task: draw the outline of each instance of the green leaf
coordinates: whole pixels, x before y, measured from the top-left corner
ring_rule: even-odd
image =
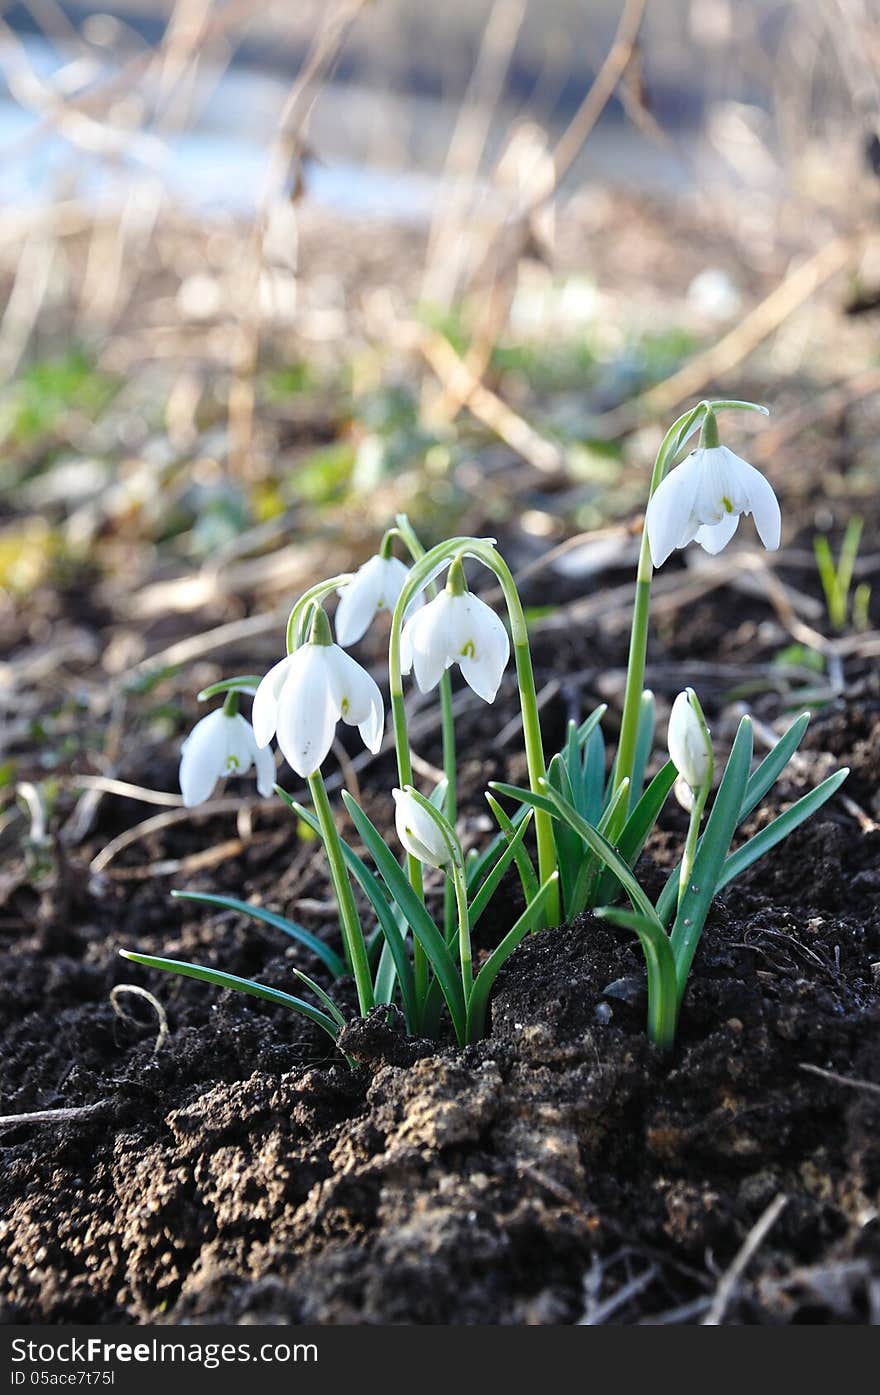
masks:
[[[482,852],[470,851],[466,858],[466,875],[469,889],[475,884],[483,880],[497,857],[506,845],[512,835],[508,830],[515,832],[523,820],[531,814],[527,806],[521,804],[510,819],[502,810],[504,824],[498,818],[501,831],[494,836]],[[497,811],[500,807],[496,801],[489,799],[497,818]]]
[[[296,923],[276,913],[229,896],[175,890],[171,892],[172,898],[215,906],[249,916],[281,931],[310,949],[324,964],[334,977],[341,977],[349,972],[344,960],[321,939]]]
[[[584,747],[591,734],[600,724],[607,710],[607,704],[604,703],[597,706],[588,716],[578,729],[578,738],[581,748]]]
[[[749,778],[738,820],[740,824],[755,807],[776,782],[800,744],[810,720],[810,712],[803,712],[787,730]]]
[[[573,917],[573,896],[579,873],[582,859],[582,840],[569,824],[562,820],[554,819],[553,827],[557,858],[557,865],[560,875],[560,891],[567,918]],[[574,794],[563,759],[556,754],[550,762],[547,773],[547,781],[566,803],[576,808]]]
[[[616,907],[603,907],[596,910],[596,915],[616,925],[634,932],[639,938],[646,963],[648,998],[648,1037],[659,1048],[667,1050],[673,1046],[679,1005],[674,957],[667,935],[654,918],[649,919],[632,911]]]
[[[519,829],[513,836],[490,872],[469,904],[469,924],[472,931],[488,905],[507,869],[514,860],[521,848],[531,817],[530,812],[528,817],[522,822]]]
[[[512,785],[498,781],[490,781],[489,788],[493,791],[516,800],[524,804],[552,815],[556,815],[556,806],[548,794],[538,793],[527,788]]]
[[[485,797],[501,829],[500,837],[509,844],[515,837],[519,827],[532,817],[532,811],[525,805],[521,805],[512,819],[508,818],[501,805],[488,791]],[[540,889],[538,879],[531,858],[523,845],[517,844],[514,856],[527,905]]]
[[[592,824],[597,824],[601,816],[604,802],[605,781],[605,741],[601,729],[597,725],[589,735],[584,754],[579,812]]]
[[[375,979],[377,1001],[390,1002],[393,992],[395,975],[400,983],[402,1004],[409,1031],[418,1030],[419,1013],[411,964],[404,937],[395,915],[395,908],[388,900],[378,880],[364,862],[344,840],[340,838],[344,860],[366,895],[376,915],[385,944]],[[282,791],[282,797],[304,822],[320,835],[320,825],[314,813]],[[386,946],[396,974],[392,974],[385,951]]]
[[[255,981],[188,962],[140,954],[122,949],[121,956],[128,960],[150,967],[206,982],[222,988],[236,990],[290,1008],[308,1018],[322,1028],[335,1043],[338,1033],[337,1023],[324,1012],[301,999],[277,989],[263,985]]]
[[[670,759],[650,783],[631,813],[616,843],[617,851],[630,868],[634,868],[650,833],[656,822],[677,777],[677,769]],[[608,902],[615,894],[615,880],[610,872],[606,871],[596,889],[595,899]]]
[[[647,896],[636,880],[629,868],[616,851],[597,829],[589,824],[549,786],[545,785],[547,795],[556,815],[565,819],[606,866],[613,871],[630,900],[634,909],[649,920],[659,925],[656,913]]]
[[[326,1009],[328,1014],[341,1030],[347,1024],[344,1016],[328,993],[312,978],[293,966],[292,971],[296,977],[310,989]]]
[[[722,780],[715,798],[710,816],[697,850],[689,882],[680,901],[670,938],[675,957],[679,996],[683,994],[693,957],[710,907],[716,892],[723,865],[737,825],[749,775],[753,743],[751,719],[746,716],[741,719]]]
[[[558,874],[554,872],[544,883],[512,928],[482,966],[475,980],[467,1004],[467,1041],[472,1042],[478,1040],[485,1031],[485,1017],[489,994],[500,969],[522,940],[537,924],[550,891],[557,879]]]
[[[393,855],[370,820],[347,791],[343,791],[342,798],[359,834],[371,855],[393,898],[400,907],[414,935],[421,945],[440,982],[459,1042],[463,1045],[466,1026],[465,1006],[462,985],[452,956],[443,936],[439,931]]]
[[[615,880],[610,872],[602,866],[595,853],[590,852],[585,855],[575,887],[570,915],[577,915],[588,905],[595,904],[598,881],[604,875],[610,878],[613,886]],[[629,785],[628,779],[623,779],[597,825],[597,830],[611,845],[616,847],[616,835],[621,819],[625,818]]]
[[[645,772],[654,742],[656,711],[653,693],[647,690],[642,693],[639,711],[637,733],[629,798],[629,810],[633,808],[643,792]]]
[[[785,838],[824,804],[844,782],[849,772],[849,768],[844,768],[828,777],[816,787],[798,800],[728,857],[724,864],[715,890],[720,890]]]

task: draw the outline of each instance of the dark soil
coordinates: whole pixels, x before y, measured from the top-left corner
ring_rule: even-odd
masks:
[[[1,1308],[5,1322],[283,1321],[313,1323],[575,1323],[581,1321],[700,1321],[746,1236],[778,1196],[787,1200],[730,1297],[721,1320],[747,1323],[876,1322],[880,1276],[880,1039],[876,990],[880,964],[880,836],[866,816],[880,777],[878,697],[870,669],[854,664],[851,693],[822,709],[806,745],[809,762],[852,763],[855,811],[837,799],[716,902],[697,958],[674,1057],[665,1060],[645,1042],[642,969],[636,943],[591,918],[528,938],[497,980],[488,1039],[465,1052],[409,1040],[382,1015],[349,1027],[344,1045],[359,1065],[352,1072],[315,1028],[271,1005],[134,969],[115,956],[120,944],[204,961],[288,987],[292,962],[316,972],[306,953],[253,922],[168,900],[169,883],[259,897],[335,937],[323,868],[314,844],[293,844],[289,821],[267,812],[243,852],[203,873],[137,879],[145,862],[194,852],[230,837],[227,826],[179,823],[120,856],[132,879],[87,876],[83,860],[141,815],[129,804],[105,800],[88,849],[78,849],[41,880],[13,865],[3,884],[3,1114],[95,1105],[78,1119],[3,1131]],[[722,590],[691,612],[703,654],[720,657],[731,614],[750,636],[737,660],[762,663],[768,608]],[[554,672],[581,673],[582,700],[593,701],[586,667],[623,663],[624,643],[589,631],[539,637],[535,653],[540,684]],[[486,779],[523,775],[515,744],[466,765],[466,826],[475,831]],[[648,888],[658,885],[684,824],[672,806],[640,869]],[[156,1016],[145,1002],[127,997],[123,1021],[108,1002],[114,983],[147,985],[167,1008],[171,1037],[156,1051]],[[462,723],[464,751],[491,740],[514,710],[475,709]],[[172,787],[176,761],[171,747],[135,756],[144,783]],[[367,803],[383,819],[376,792],[392,783],[386,761],[370,779]],[[789,801],[813,780],[805,771],[785,776],[776,798]],[[560,732],[571,693],[547,707],[548,729]],[[674,656],[682,635],[673,627],[651,662]],[[506,918],[503,906],[480,929],[483,950]],[[716,734],[727,740],[727,709],[715,704]],[[765,716],[777,716],[779,693],[769,695]]]

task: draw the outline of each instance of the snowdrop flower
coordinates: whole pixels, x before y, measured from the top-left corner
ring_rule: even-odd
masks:
[[[182,744],[179,780],[185,806],[190,808],[209,800],[219,778],[247,773],[253,765],[256,769],[258,791],[263,798],[271,795],[275,781],[275,762],[272,752],[258,747],[253,729],[244,716],[219,708],[199,721]]]
[[[402,562],[392,556],[375,555],[362,565],[348,583],[338,590],[340,599],[335,618],[336,642],[345,648],[355,643],[364,635],[377,612],[384,609],[393,611],[410,571]],[[421,598],[417,597],[413,604],[412,609],[422,606]]]
[[[676,697],[671,710],[667,734],[667,744],[670,757],[679,773],[679,779],[676,783],[676,796],[685,809],[692,808],[694,794],[705,789],[711,779],[713,766],[713,758],[710,734],[694,689],[688,688]]]
[[[338,720],[357,726],[365,745],[374,753],[380,749],[384,727],[384,710],[381,694],[373,678],[332,639],[326,613],[318,608],[309,641],[273,667],[262,680],[255,695],[252,714],[257,746],[266,747],[275,734],[282,753],[296,773],[305,778],[317,772],[331,748]]]
[[[405,624],[401,638],[401,664],[404,674],[414,670],[419,688],[424,692],[434,687],[446,669],[456,662],[471,689],[487,702],[493,702],[509,657],[510,647],[507,631],[499,618],[489,606],[466,590],[461,561],[457,560],[451,565],[446,588]]]
[[[453,861],[454,855],[449,835],[445,836],[439,824],[414,796],[409,787],[403,790],[395,788],[392,793],[395,804],[395,820],[398,837],[405,851],[423,863],[436,868],[444,868]]]
[[[779,505],[771,485],[759,471],[724,446],[708,444],[695,450],[663,479],[648,503],[646,525],[653,564],[659,568],[674,550],[695,540],[710,554],[718,554],[733,537],[742,514],[752,514],[761,541],[767,550],[776,550],[780,544],[781,521]]]

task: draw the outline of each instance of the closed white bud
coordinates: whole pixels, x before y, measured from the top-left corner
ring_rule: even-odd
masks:
[[[701,791],[711,778],[713,761],[710,735],[699,702],[692,688],[688,688],[677,696],[673,704],[668,725],[667,741],[669,754],[683,782],[692,791]]]
[[[454,832],[448,826],[442,815],[417,797],[411,788],[402,789],[395,788],[392,792],[395,803],[395,820],[398,837],[405,851],[422,863],[438,868],[446,868],[456,859],[456,840]]]

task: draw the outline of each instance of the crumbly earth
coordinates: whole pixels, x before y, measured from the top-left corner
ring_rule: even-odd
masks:
[[[288,987],[292,962],[315,970],[304,951],[243,918],[168,901],[163,879],[89,881],[73,864],[41,893],[23,878],[5,887],[2,1018],[4,1113],[90,1105],[77,1119],[3,1131],[1,1307],[5,1322],[238,1321],[543,1324],[603,1321],[697,1321],[709,1310],[721,1274],[775,1198],[786,1200],[727,1303],[722,1320],[752,1323],[876,1321],[880,1247],[880,1048],[876,988],[880,965],[880,833],[835,801],[718,899],[698,954],[674,1056],[663,1059],[644,1040],[643,978],[636,943],[592,918],[529,937],[498,977],[487,1040],[465,1051],[409,1039],[383,1013],[349,1027],[343,1044],[358,1065],[351,1071],[316,1028],[268,1004],[135,970],[115,956],[119,943],[204,961]],[[290,826],[279,822],[238,857],[186,884],[265,894],[281,910],[310,895],[315,925],[335,934],[315,844],[291,846]],[[880,775],[877,684],[867,672],[853,687],[861,696],[823,708],[809,739],[816,750],[853,764],[852,798],[867,800]],[[640,868],[647,887],[657,889],[681,832],[681,812],[671,807]],[[147,985],[166,1006],[171,1033],[156,1051],[156,1015],[143,1001],[125,997],[126,1020],[108,1002],[114,983]],[[465,808],[475,809],[485,779],[520,766],[495,751],[486,764],[466,764]],[[509,915],[513,889],[481,929],[481,950]],[[176,827],[175,851],[205,844],[207,833]],[[539,672],[564,653],[557,641],[537,644]],[[785,777],[777,798],[795,798],[805,777]],[[752,815],[752,830],[770,816],[765,806]]]

